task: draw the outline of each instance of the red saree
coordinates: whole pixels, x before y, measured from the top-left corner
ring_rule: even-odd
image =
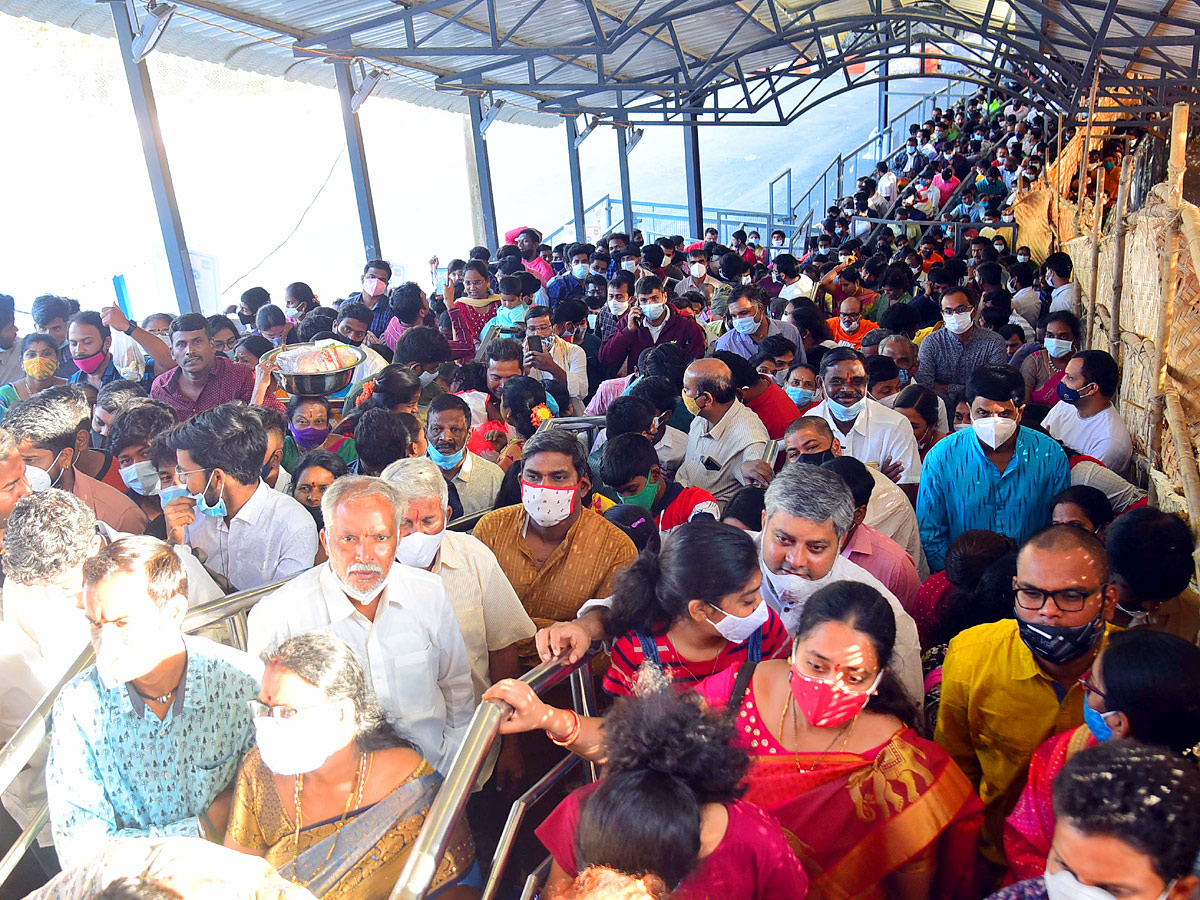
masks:
[[[885,900],[888,896],[888,877],[901,870],[936,869],[930,898],[945,900],[977,898],[975,861],[983,808],[970,783],[942,748],[903,727],[884,744],[867,753],[793,754],[783,749],[762,721],[750,686],[737,719],[739,742],[752,756],[745,798],[775,816],[809,877],[811,900]],[[697,689],[713,705],[727,704],[738,667],[731,667],[699,684]]]
[[[1004,885],[1041,876],[1044,872],[1054,832],[1055,820],[1052,804],[1052,785],[1055,777],[1069,759],[1080,750],[1094,746],[1097,742],[1085,724],[1052,736],[1040,745],[1031,759],[1027,783],[1016,805],[1005,821],[1003,840],[1008,869]]]

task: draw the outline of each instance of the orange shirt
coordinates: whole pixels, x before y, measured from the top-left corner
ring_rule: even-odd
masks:
[[[866,319],[862,319],[857,330],[851,334],[844,331],[841,326],[841,318],[836,316],[827,320],[827,324],[832,332],[833,340],[840,345],[849,346],[859,350],[863,338],[868,332],[878,327],[877,323]]]

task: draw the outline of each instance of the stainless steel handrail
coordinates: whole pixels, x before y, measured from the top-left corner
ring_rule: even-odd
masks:
[[[80,653],[54,686],[50,688],[7,743],[0,750],[0,792],[6,791],[36,753],[40,750],[49,738],[51,712],[59,694],[70,681],[92,664],[94,653],[90,643]],[[247,611],[262,597],[289,582],[291,577],[256,588],[221,597],[191,609],[183,622],[183,631],[192,632]],[[48,809],[44,803],[32,820],[0,859],[0,884],[4,881],[33,842],[48,819]]]
[[[468,798],[492,744],[497,735],[502,717],[510,711],[508,704],[497,701],[486,701],[476,708],[464,738],[446,774],[443,784],[431,806],[398,880],[388,900],[420,900],[430,885],[449,842],[451,833],[464,812]],[[567,667],[556,660],[541,663],[519,679],[540,694],[571,676],[574,671],[588,665],[592,656],[601,648],[595,643],[578,662]]]

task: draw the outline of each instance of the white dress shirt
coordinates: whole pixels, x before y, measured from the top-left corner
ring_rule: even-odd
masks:
[[[923,705],[924,693],[920,643],[915,622],[892,592],[865,569],[841,555],[837,556],[828,574],[820,580],[807,580],[786,576],[787,588],[781,589],[781,579],[768,570],[761,557],[761,533],[749,532],[760,547],[760,567],[763,573],[762,594],[767,603],[778,613],[789,634],[794,636],[805,604],[812,595],[822,588],[839,581],[850,581],[866,584],[876,589],[892,607],[896,621],[896,633],[891,666],[906,693],[919,712]]]
[[[843,433],[829,409],[829,399],[823,400],[807,414],[822,417],[829,423],[841,446],[843,454],[853,457],[873,468],[880,468],[885,460],[902,463],[904,467],[899,484],[918,484],[920,479],[921,463],[919,452],[910,421],[905,417],[868,396],[864,407],[855,420],[849,432]]]
[[[891,538],[901,545],[913,559],[919,577],[923,581],[929,577],[930,573],[922,545],[914,507],[902,490],[878,469],[867,467],[874,480],[874,486],[867,506],[864,524]]]
[[[1024,318],[1028,324],[1036,328],[1040,313],[1041,301],[1037,291],[1032,287],[1024,287],[1013,294],[1011,299],[1014,312]]]
[[[451,481],[454,486],[462,505],[462,515],[467,516],[492,509],[505,473],[498,465],[482,458],[468,450],[464,454],[463,463]]]
[[[464,734],[475,706],[466,646],[441,578],[431,573],[396,563],[390,568],[374,621],[365,618],[344,593],[328,563],[305,572],[257,604],[249,614],[248,651],[256,656],[291,636],[321,630],[342,638],[353,648],[363,666],[377,702],[400,732],[415,741],[429,763],[445,774]]]
[[[48,670],[36,647],[16,625],[0,620],[0,746],[9,741],[61,674]],[[29,763],[3,792],[3,805],[21,828],[27,827],[42,804],[46,802],[44,772],[48,750],[43,747],[36,752]],[[38,842],[43,848],[53,844],[48,824],[39,833]]]
[[[732,405],[716,425],[712,425],[699,414],[693,418],[689,432],[685,457],[676,474],[676,480],[683,485],[700,487],[711,493],[722,508],[742,486],[739,476],[739,469],[742,462],[753,459],[761,459],[770,437],[759,416],[735,399]]]
[[[185,529],[185,543],[203,555],[202,561],[211,570],[226,577],[238,590],[248,590],[297,574],[312,567],[318,546],[316,525],[310,513],[295,499],[272,489],[260,479],[257,489],[228,525],[223,517],[196,513],[195,521]]]
[[[582,347],[555,336],[547,342],[546,351],[554,362],[566,372],[566,388],[570,397],[581,401],[588,393],[587,362],[585,352]],[[541,372],[543,381],[553,381],[554,377],[550,373]]]

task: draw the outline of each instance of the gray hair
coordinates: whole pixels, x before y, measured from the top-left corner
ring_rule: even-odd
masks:
[[[851,493],[842,478],[834,472],[821,467],[797,461],[786,465],[770,484],[764,498],[766,518],[769,519],[777,512],[818,523],[832,522],[837,536],[841,539],[852,526],[855,507]]]
[[[449,504],[449,494],[447,482],[440,469],[428,457],[414,457],[394,461],[383,470],[381,477],[396,488],[398,499],[398,506],[404,510],[412,500],[434,497],[438,498],[443,509]]]
[[[83,419],[69,396],[48,396],[46,391],[15,406],[5,418],[5,426],[17,444],[28,442],[38,449],[44,449],[56,454],[75,445],[75,439]]]
[[[400,499],[396,489],[392,484],[378,477],[361,475],[347,475],[336,479],[325,491],[321,500],[322,517],[327,529],[335,520],[334,514],[338,505],[347,501],[370,497],[381,497],[388,501],[393,507],[395,527],[399,532],[401,513]]]
[[[881,354],[890,346],[897,345],[908,351],[914,360],[917,358],[918,348],[914,342],[905,336],[900,334],[891,334],[883,339],[879,344],[879,350]]]
[[[0,461],[5,460],[16,451],[17,445],[16,441],[8,430],[0,428]]]
[[[188,596],[188,581],[183,562],[168,543],[146,535],[126,536],[113,542],[85,561],[83,571],[85,585],[92,586],[117,573],[140,575],[147,580],[147,594],[159,609],[163,609],[172,597],[183,597],[186,604]]]
[[[525,442],[522,451],[522,465],[535,454],[547,452],[560,453],[569,456],[578,475],[590,477],[590,469],[587,462],[587,452],[583,444],[575,433],[567,429],[544,426]]]
[[[361,752],[408,744],[392,730],[382,709],[372,697],[361,662],[347,642],[331,633],[313,631],[288,638],[260,656],[265,665],[280,665],[320,690],[329,702],[350,698],[355,708],[356,741]]]
[[[81,500],[71,493],[58,489],[50,489],[23,497],[13,508],[2,542],[2,563],[5,577],[23,585],[44,584],[54,580],[81,563],[88,557],[96,531],[96,518],[92,510]]]

